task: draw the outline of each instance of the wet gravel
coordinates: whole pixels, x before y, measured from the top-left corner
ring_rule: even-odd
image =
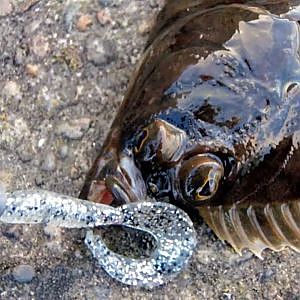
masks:
[[[157,12],[163,5],[163,0],[76,0],[61,1],[13,0],[0,0],[0,180],[11,190],[38,187],[77,196],[87,171],[102,143],[122,99],[131,74],[146,42],[147,36]],[[299,274],[300,256],[289,249],[277,254],[266,250],[263,262],[246,251],[241,258],[227,245],[218,240],[207,226],[199,220],[194,223],[198,233],[199,243],[194,256],[187,269],[171,282],[162,287],[151,290],[128,287],[121,285],[110,278],[99,268],[82,243],[84,232],[80,230],[67,231],[54,228],[44,228],[40,226],[16,226],[0,225],[0,299],[223,299],[300,299]]]

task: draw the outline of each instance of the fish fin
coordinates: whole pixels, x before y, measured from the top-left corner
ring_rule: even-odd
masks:
[[[237,253],[241,254],[243,249],[248,249],[261,259],[263,250],[268,248],[274,251],[280,251],[287,247],[291,248],[297,252],[300,252],[300,199],[292,201],[286,201],[274,203],[267,203],[263,205],[260,204],[247,206],[240,204],[234,204],[229,207],[221,206],[205,206],[198,208],[204,220],[221,240],[226,241],[232,246]]]
[[[271,178],[257,190],[241,200],[237,202],[228,202],[199,207],[199,211],[204,220],[221,240],[226,240],[234,248],[236,252],[241,253],[243,249],[249,249],[257,256],[261,258],[263,250],[268,248],[275,251],[280,251],[287,246],[300,253],[300,174],[299,176],[300,164],[299,131],[296,131],[292,137],[281,150],[285,155],[281,156],[274,156],[275,160],[269,162],[280,164],[278,171],[273,170]],[[263,177],[268,177],[263,173],[252,174],[251,177],[257,177],[261,182]],[[265,164],[264,168],[270,170],[270,164]]]

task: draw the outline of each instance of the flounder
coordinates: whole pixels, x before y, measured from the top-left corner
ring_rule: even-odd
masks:
[[[170,201],[180,206],[195,208],[219,238],[230,243],[238,253],[246,247],[259,256],[264,248],[269,248],[278,251],[288,246],[300,252],[300,89],[299,28],[296,7],[300,1],[231,1],[169,0],[158,17],[158,21],[151,34],[143,56],[129,85],[127,93],[99,155],[89,173],[81,194],[82,198],[113,205],[142,200],[149,196],[157,201]]]

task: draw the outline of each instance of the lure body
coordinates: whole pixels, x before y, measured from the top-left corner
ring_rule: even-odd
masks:
[[[115,205],[142,200],[148,195],[161,202],[167,199],[180,206],[195,208],[219,237],[228,241],[238,252],[247,247],[259,256],[264,248],[280,250],[287,245],[300,252],[300,88],[299,27],[296,15],[288,11],[300,3],[299,1],[169,1],[158,17],[158,21],[150,36],[145,52],[129,85],[127,93],[100,153],[88,175],[80,197],[94,201]]]

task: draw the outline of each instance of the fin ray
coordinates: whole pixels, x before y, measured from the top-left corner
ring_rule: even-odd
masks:
[[[264,205],[259,204],[246,207],[240,204],[234,204],[227,207],[222,205],[218,206],[207,206],[199,207],[200,214],[220,239],[227,241],[239,254],[244,249],[248,249],[261,259],[261,254],[264,249],[268,248],[274,251],[280,251],[287,247],[291,248],[295,251],[300,252],[300,199],[294,201],[278,203],[268,203]]]

